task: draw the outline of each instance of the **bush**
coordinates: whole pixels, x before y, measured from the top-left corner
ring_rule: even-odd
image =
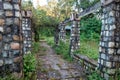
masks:
[[[53,46],[54,46],[54,37],[48,37],[44,38],[46,39],[48,45]]]
[[[38,52],[40,47],[40,43],[38,42],[33,42],[32,46],[33,48],[32,53],[37,53]]]
[[[24,58],[24,72],[25,78],[29,78],[28,79],[32,76],[30,74],[32,71],[32,73],[36,71],[36,59],[34,54],[30,53],[29,53],[25,55],[24,56],[23,60]]]
[[[12,75],[8,75],[3,78],[0,77],[0,80],[20,80],[22,79],[17,79]]]
[[[43,36],[49,37],[54,35],[54,28],[52,27],[40,27],[40,32],[39,30],[40,37]]]
[[[84,40],[94,40],[98,41],[100,37],[101,25],[101,21],[96,18],[95,16],[89,17],[88,16],[83,18],[82,17],[80,24],[81,22],[81,26],[80,29],[81,27],[80,31],[81,29],[80,36],[81,34],[80,38]]]
[[[55,52],[59,55],[60,55],[65,59],[69,61],[73,60],[72,59],[69,54],[69,43],[66,42],[66,43],[63,42],[61,40],[58,46],[54,46]]]
[[[105,80],[95,71],[93,72],[87,77],[88,79],[89,80]]]
[[[99,59],[98,58],[99,49],[97,48],[99,48],[98,43],[99,42],[91,41],[85,41],[81,40],[80,45],[80,49],[74,52],[74,53],[81,54],[88,56],[88,57],[93,59],[95,60]]]

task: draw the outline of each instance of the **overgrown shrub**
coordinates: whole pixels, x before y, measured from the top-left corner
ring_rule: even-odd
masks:
[[[36,63],[37,65],[35,54],[36,56],[36,54],[39,50],[40,46],[39,42],[33,42],[32,48],[33,46],[32,52],[30,52],[24,55],[23,59],[24,63],[23,67],[24,69],[23,68],[24,72],[24,79],[27,80],[28,80],[32,77],[34,77],[32,75],[34,74],[35,76],[36,68]]]
[[[88,56],[88,57],[93,59],[96,60],[98,59],[98,55],[99,51],[98,52],[99,45],[98,47],[98,42],[90,41],[85,41],[81,40],[80,45],[80,49],[74,52],[75,53],[84,55]]]
[[[33,42],[32,47],[33,47],[32,52],[33,53],[37,53],[38,52],[40,47],[40,43],[38,42]]]
[[[87,80],[105,80],[95,71],[91,73],[87,78]]]
[[[26,72],[30,72],[35,71],[36,63],[35,55],[31,53],[27,53],[29,54],[24,55],[24,70],[25,74]]]
[[[54,48],[56,52],[58,55],[62,55],[63,58],[69,61],[73,60],[72,59],[69,54],[69,43],[65,42],[67,43],[65,43],[61,41],[60,40],[60,44],[58,46],[54,46]]]
[[[80,29],[81,27],[80,31],[81,30],[80,34],[80,38],[84,40],[94,40],[98,41],[100,39],[101,25],[101,21],[96,18],[95,16],[91,15],[92,16],[87,16],[83,18],[82,17],[80,24],[81,22],[81,25]]]
[[[44,38],[46,39],[48,45],[53,46],[54,46],[54,37],[48,37]]]
[[[43,36],[49,37],[54,35],[54,27],[40,27],[40,32],[39,30],[40,37]]]

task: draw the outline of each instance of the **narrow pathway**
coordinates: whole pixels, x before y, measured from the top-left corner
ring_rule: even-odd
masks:
[[[76,66],[75,64],[71,63],[68,62],[63,59],[58,55],[56,55],[53,49],[48,45],[44,42],[43,42],[39,45],[41,45],[40,51],[37,55],[38,62],[37,65],[38,65],[37,68],[37,80],[86,80],[82,78],[84,77],[83,76],[81,68]]]

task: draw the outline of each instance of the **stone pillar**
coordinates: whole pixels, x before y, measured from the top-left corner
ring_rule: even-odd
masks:
[[[59,45],[59,27],[58,25],[55,29],[54,34],[54,41],[55,45]]]
[[[102,23],[101,38],[99,52],[98,66],[101,72],[101,76],[105,78],[107,80],[119,80],[118,77],[118,72],[120,72],[120,0],[101,0],[102,4],[103,11],[102,14]]]
[[[21,42],[22,40],[20,32],[21,30],[21,6],[20,8],[21,4],[21,0],[0,0],[0,73],[3,77],[3,75],[6,76],[7,74],[14,73],[17,78],[20,78],[22,75],[22,65],[23,67],[22,60],[22,51]]]
[[[32,36],[31,23],[32,11],[22,11],[22,28],[23,42],[23,51],[25,54],[29,52],[31,52],[32,46]]]
[[[59,37],[61,41],[66,42],[66,36],[65,23],[63,21],[60,25],[60,30]]]
[[[80,21],[79,23],[80,20],[78,18],[77,13],[73,12],[75,13],[72,13],[71,17],[72,25],[71,31],[70,42],[70,55],[73,56],[73,52],[79,49],[80,45],[80,26],[79,28],[80,24],[79,25]]]

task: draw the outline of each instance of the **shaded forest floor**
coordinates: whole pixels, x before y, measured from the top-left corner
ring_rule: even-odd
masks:
[[[78,65],[77,64],[68,62],[65,60],[60,56],[56,54],[55,53],[53,49],[48,45],[47,44],[46,42],[41,42],[40,46],[40,50],[36,56],[38,62],[37,63],[37,80],[85,80],[85,77],[83,73],[82,68]]]

